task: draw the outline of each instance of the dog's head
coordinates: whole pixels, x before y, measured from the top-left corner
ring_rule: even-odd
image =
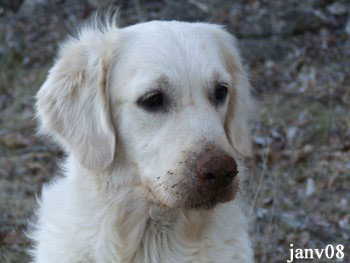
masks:
[[[37,110],[43,132],[51,135],[86,169],[95,173],[114,169],[110,167],[123,166],[133,172],[126,181],[138,181],[150,191],[149,199],[168,207],[209,208],[220,202],[225,202],[233,199],[238,187],[237,157],[250,155],[251,146],[247,124],[247,117],[251,107],[250,87],[233,37],[220,26],[202,23],[166,22],[149,22],[119,29],[112,25],[101,27],[96,26],[84,27],[79,37],[68,40],[61,48],[58,59],[37,95]],[[117,173],[109,173],[112,177],[125,176]]]

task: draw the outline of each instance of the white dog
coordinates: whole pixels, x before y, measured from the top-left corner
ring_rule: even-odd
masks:
[[[99,23],[95,22],[83,27],[77,37],[68,39],[61,47],[57,60],[37,95],[37,115],[40,121],[40,132],[49,135],[67,152],[63,175],[44,187],[36,221],[30,236],[36,245],[32,251],[34,262],[46,263],[113,262],[221,262],[247,263],[254,261],[248,234],[247,220],[240,208],[238,185],[244,171],[239,159],[250,154],[251,146],[247,124],[247,117],[252,107],[249,82],[243,68],[234,38],[220,26],[206,23],[195,23],[154,21],[118,29],[114,22]]]

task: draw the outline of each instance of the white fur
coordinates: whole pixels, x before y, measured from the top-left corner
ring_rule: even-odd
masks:
[[[252,105],[247,77],[242,67],[239,54],[233,37],[220,26],[202,23],[164,22],[153,21],[120,29],[113,22],[102,25],[97,23],[83,27],[78,37],[67,40],[62,46],[57,60],[37,95],[37,112],[41,133],[49,135],[62,146],[68,155],[63,167],[63,174],[44,187],[35,223],[30,235],[35,243],[32,253],[35,262],[41,263],[110,262],[227,262],[244,263],[254,262],[247,227],[247,220],[241,211],[239,194],[233,201],[217,205],[211,209],[186,209],[181,206],[187,190],[169,186],[186,181],[185,163],[208,145],[213,145],[231,154],[238,161],[241,156],[250,155],[250,139],[246,121]],[[148,90],[160,86],[172,96],[173,104],[168,112],[163,114],[149,114],[136,105],[136,99]],[[212,91],[216,81],[229,83],[230,96],[223,106],[216,108],[209,102],[208,95]],[[244,169],[240,167],[241,180]]]

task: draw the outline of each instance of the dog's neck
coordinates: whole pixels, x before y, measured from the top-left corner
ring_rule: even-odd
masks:
[[[193,254],[198,245],[204,231],[208,223],[208,216],[203,214],[209,214],[209,211],[188,211],[177,209],[169,209],[156,207],[152,204],[144,204],[144,207],[139,207],[132,210],[124,207],[118,211],[116,230],[121,246],[118,253],[123,257],[121,262],[166,262],[163,260],[173,258],[179,255],[173,250],[180,251],[194,250],[190,252]],[[179,258],[175,261],[179,262]],[[140,204],[135,205],[140,206]]]
[[[198,247],[205,231],[210,222],[210,216],[214,210],[195,210],[173,209],[160,207],[144,199],[141,188],[133,186],[131,188],[123,187],[111,203],[112,208],[115,212],[112,221],[107,222],[107,224],[112,224],[115,234],[113,243],[115,244],[118,251],[119,259],[122,262],[166,262],[163,260],[173,258],[176,263],[182,261],[175,257],[180,255],[175,251],[188,251],[189,255],[194,254]]]
[[[168,212],[170,214],[163,214],[167,211],[154,211],[155,214],[159,213],[157,216],[151,215],[147,224],[141,241],[138,249],[136,252],[134,260],[136,262],[142,262],[145,258],[145,262],[179,262],[184,261],[177,257],[179,256],[178,251],[184,251],[182,256],[195,254],[199,250],[200,241],[203,237],[205,230],[208,225],[208,211],[189,211],[179,210]]]

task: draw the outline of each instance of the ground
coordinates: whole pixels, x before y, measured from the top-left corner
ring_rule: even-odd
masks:
[[[346,0],[303,0],[249,0],[225,1],[221,0],[155,1],[120,1],[114,3],[121,7],[120,26],[153,19],[197,21],[208,21],[226,25],[227,29],[237,36],[254,91],[257,107],[251,123],[254,146],[254,157],[246,161],[250,172],[244,190],[251,207],[248,212],[252,216],[251,231],[257,262],[285,262],[289,257],[290,243],[294,244],[294,248],[324,248],[328,244],[342,244],[346,247],[343,262],[350,262],[350,32],[350,2]],[[33,117],[34,96],[53,62],[58,43],[78,25],[93,8],[83,1],[55,0],[48,1],[24,0],[0,1],[0,262],[28,262],[29,258],[25,252],[30,243],[23,234],[28,220],[32,215],[36,197],[40,193],[41,185],[52,177],[57,167],[57,160],[64,155],[52,144],[35,136],[35,121]]]

